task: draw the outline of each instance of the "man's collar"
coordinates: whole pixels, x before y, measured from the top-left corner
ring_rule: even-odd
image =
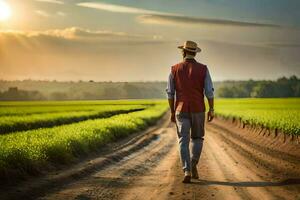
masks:
[[[184,61],[195,61],[195,58],[188,58],[186,57],[185,56]]]
[[[195,56],[194,56],[187,54],[184,58],[184,60],[195,60]]]

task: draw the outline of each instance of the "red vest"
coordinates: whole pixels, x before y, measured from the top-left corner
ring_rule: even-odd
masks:
[[[174,77],[176,94],[176,100],[175,107],[176,111],[185,112],[205,112],[204,93],[204,84],[207,68],[207,66],[200,63],[193,59],[186,59],[186,60],[173,66],[171,70]]]

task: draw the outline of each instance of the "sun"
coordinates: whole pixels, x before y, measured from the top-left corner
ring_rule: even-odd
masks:
[[[9,19],[11,15],[11,11],[10,7],[7,3],[2,0],[0,0],[0,21],[5,21]]]

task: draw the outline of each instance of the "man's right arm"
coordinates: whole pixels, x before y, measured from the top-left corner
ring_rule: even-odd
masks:
[[[171,112],[171,121],[174,122],[175,122],[175,103],[174,99],[175,95],[175,84],[174,77],[172,73],[172,72],[169,74],[167,86],[166,90],[168,99],[169,105]]]

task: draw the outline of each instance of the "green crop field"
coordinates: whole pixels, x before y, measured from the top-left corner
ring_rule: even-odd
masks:
[[[265,128],[276,129],[281,131],[287,134],[298,135],[300,134],[300,98],[288,98],[266,99],[260,98],[262,99],[216,99],[216,114],[223,117],[228,118],[233,118],[240,119],[243,123],[261,127]]]
[[[60,101],[4,102],[0,102],[0,177],[7,177],[34,174],[49,167],[71,162],[82,156],[94,151],[98,151],[104,145],[133,133],[144,129],[156,122],[167,110],[167,100],[119,100],[117,101]],[[300,98],[290,98],[288,99],[216,99],[215,108],[217,116],[221,116],[227,118],[236,118],[244,123],[271,129],[276,129],[288,134],[300,135]]]
[[[1,102],[0,105],[0,143],[0,177],[8,177],[13,174],[21,175],[24,174],[33,174],[48,166],[66,163],[73,161],[78,156],[85,155],[90,152],[99,150],[103,145],[121,138],[131,133],[139,131],[144,129],[159,119],[167,111],[167,105],[166,101],[141,101],[137,100],[131,101],[80,101],[62,102]]]

